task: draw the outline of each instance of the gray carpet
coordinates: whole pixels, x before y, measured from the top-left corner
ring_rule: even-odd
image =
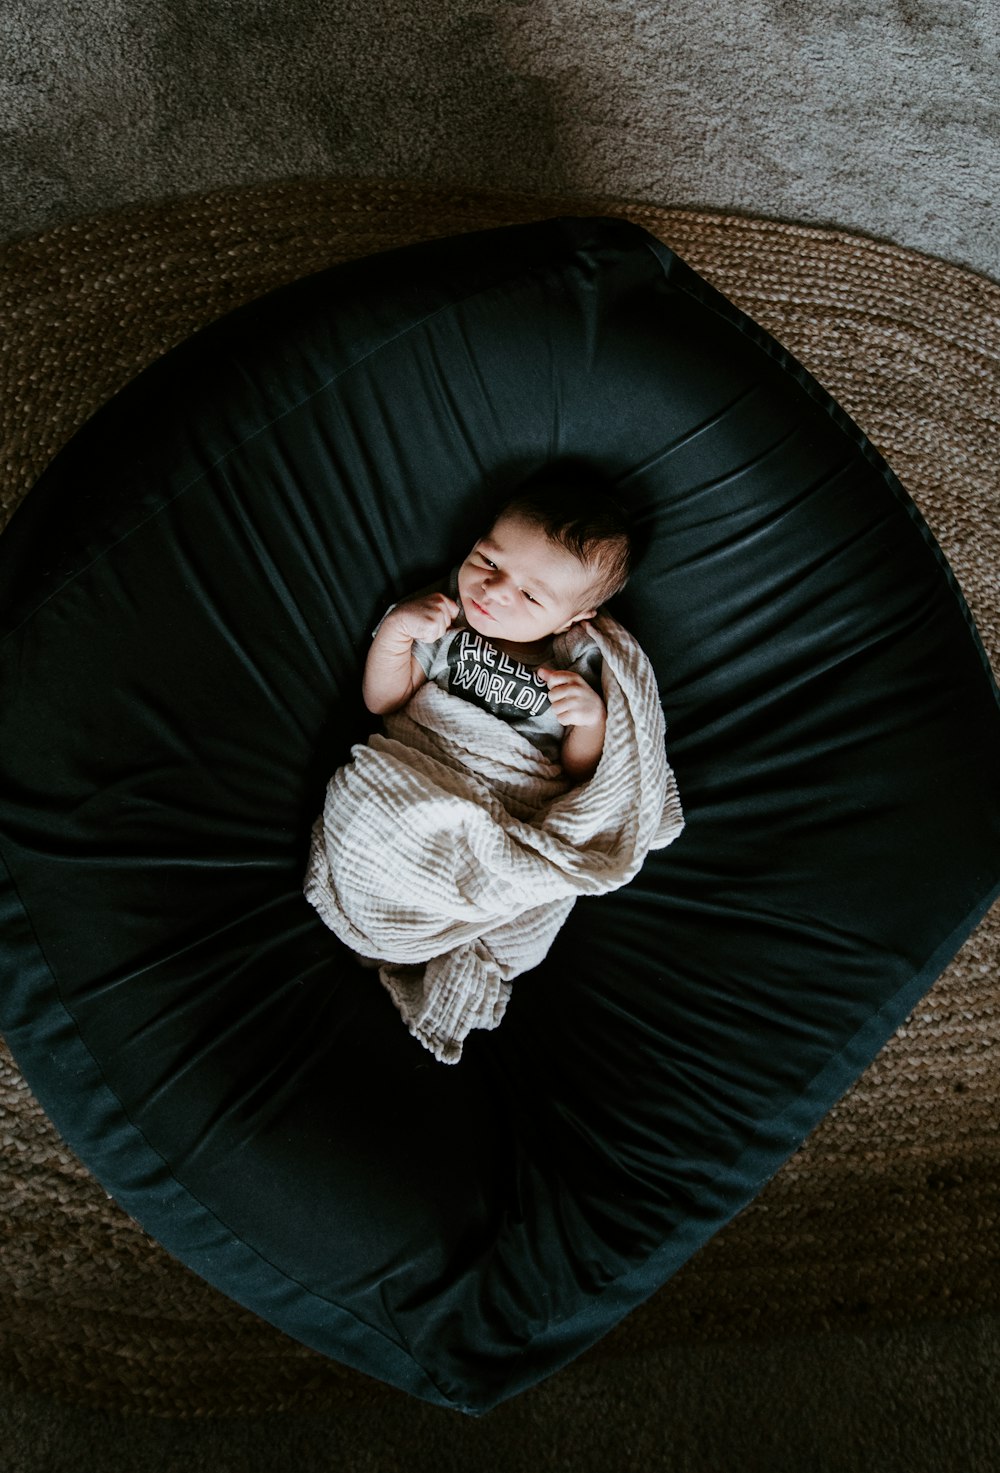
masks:
[[[749,0],[481,0],[473,7],[454,0],[127,0],[9,0],[0,10],[1,237],[31,232],[63,219],[125,203],[291,176],[369,175],[540,191],[605,192],[666,205],[703,206],[857,229],[1000,276],[998,65],[1000,61],[1000,13],[992,0]]]
[[[779,0],[484,0],[473,10],[442,0],[367,0],[9,0],[0,10],[0,237],[23,235],[84,214],[215,187],[296,176],[374,176],[573,194],[602,192],[676,206],[703,206],[861,230],[1000,277],[998,74],[1000,22],[992,0],[818,0],[808,8]],[[335,1416],[190,1423],[117,1419],[0,1389],[0,1463],[12,1473],[306,1470],[534,1469],[815,1470],[819,1473],[990,1473],[1000,1464],[999,1325],[986,1315],[897,1329],[658,1350],[639,1357],[580,1362],[476,1424],[386,1392],[378,1416],[349,1406]]]

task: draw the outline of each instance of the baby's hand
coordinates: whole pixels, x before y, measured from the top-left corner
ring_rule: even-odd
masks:
[[[537,674],[546,682],[552,707],[560,723],[565,727],[593,727],[601,725],[606,721],[606,707],[600,694],[578,673],[565,670],[555,670],[544,666],[538,667]]]
[[[400,603],[386,617],[385,624],[390,625],[393,632],[412,641],[432,643],[443,637],[459,616],[460,610],[458,603],[442,593],[435,593]]]

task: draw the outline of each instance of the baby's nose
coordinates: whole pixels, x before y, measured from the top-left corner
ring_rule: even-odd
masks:
[[[488,592],[492,601],[502,605],[509,602],[510,595],[506,585],[506,581],[502,575],[497,573],[492,573],[485,578],[483,584],[484,592]]]

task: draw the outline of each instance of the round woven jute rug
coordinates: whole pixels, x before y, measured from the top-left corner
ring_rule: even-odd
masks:
[[[995,669],[1000,667],[1000,500],[996,472],[1000,394],[1000,286],[968,271],[854,234],[603,198],[539,198],[363,181],[304,181],[202,196],[76,222],[0,250],[0,408],[4,422],[0,511],[5,519],[62,443],[97,407],[155,357],[211,319],[281,283],[338,262],[422,239],[565,214],[614,214],[633,219],[664,241],[790,349],[863,427],[918,502],[964,589]],[[1000,1221],[1000,906],[993,911],[870,1069],[751,1206],[648,1303],[589,1353],[588,1359],[625,1356],[665,1342],[772,1336],[825,1327],[881,1326],[1000,1308],[997,1250]],[[121,1412],[176,1417],[315,1411],[399,1395],[293,1342],[203,1283],[133,1224],[61,1143],[6,1052],[0,1051],[0,1375],[62,1400]]]

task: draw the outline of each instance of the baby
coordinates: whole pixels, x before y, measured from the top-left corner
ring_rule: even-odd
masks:
[[[594,616],[601,604],[625,587],[631,568],[632,548],[626,514],[607,493],[580,480],[535,479],[503,506],[493,523],[448,578],[388,610],[375,631],[364,671],[363,694],[368,711],[382,715],[398,710],[428,678],[509,722],[576,782],[586,781],[596,770],[604,745],[606,710],[601,691],[601,655],[592,640],[571,659],[562,634]]]

